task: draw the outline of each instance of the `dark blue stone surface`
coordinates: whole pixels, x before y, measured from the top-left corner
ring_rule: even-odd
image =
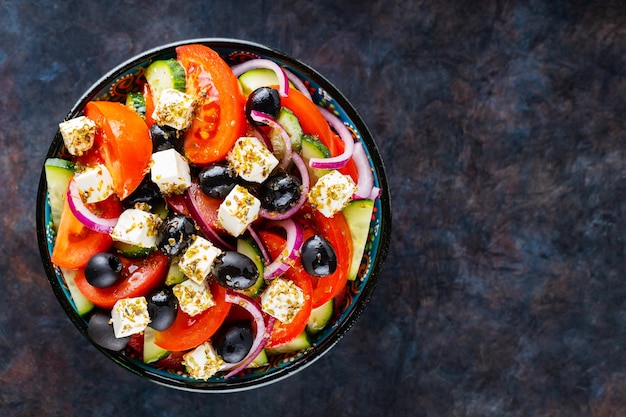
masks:
[[[344,1],[107,1],[1,1],[0,6],[0,254],[0,415],[5,416],[443,416],[586,416],[626,416],[626,141],[624,112],[626,108],[626,7],[619,1]],[[35,231],[35,201],[40,168],[57,125],[84,91],[110,68],[144,50],[167,42],[200,37],[233,37],[267,44],[296,56],[325,74],[355,105],[374,134],[388,169],[393,204],[394,232],[386,269],[372,300],[359,321],[329,354],[294,377],[261,389],[238,394],[204,395],[168,390],[128,373],[102,356],[80,336],[55,299],[40,263]]]

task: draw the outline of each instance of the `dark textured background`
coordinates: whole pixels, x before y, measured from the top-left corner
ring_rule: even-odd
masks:
[[[0,254],[0,416],[282,416],[626,416],[626,219],[626,138],[624,133],[626,36],[626,8],[620,2],[552,1],[281,1],[149,1],[69,2],[0,0]],[[290,53],[321,71],[352,100],[374,134],[386,163],[393,201],[394,233],[385,273],[360,321],[329,354],[305,371],[274,385],[242,394],[204,395],[169,390],[127,373],[97,353],[67,319],[53,295],[40,264],[35,232],[35,197],[40,167],[58,124],[78,98],[105,71],[145,49],[165,43],[196,37],[232,37],[261,42]]]

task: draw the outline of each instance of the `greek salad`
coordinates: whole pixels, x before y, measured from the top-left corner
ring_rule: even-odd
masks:
[[[252,59],[230,67],[212,48],[199,44],[177,46],[175,58],[152,61],[146,69],[141,91],[127,93],[126,102],[90,101],[80,115],[59,124],[64,146],[64,157],[48,158],[44,165],[54,239],[51,260],[62,274],[77,312],[88,322],[88,336],[102,348],[115,351],[130,350],[144,363],[181,372],[193,379],[228,378],[252,368],[266,365],[270,356],[309,348],[312,336],[328,326],[348,281],[356,279],[368,236],[375,200],[379,195],[364,147],[334,113],[315,104],[303,82],[287,69],[268,59]]]

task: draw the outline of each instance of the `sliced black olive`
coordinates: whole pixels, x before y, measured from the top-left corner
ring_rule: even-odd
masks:
[[[199,173],[198,177],[200,189],[210,197],[219,198],[224,199],[237,183],[237,176],[233,169],[227,165],[217,164],[209,165]]]
[[[178,214],[167,218],[159,228],[159,233],[157,237],[157,246],[162,253],[168,256],[178,256],[190,245],[192,237],[195,233],[196,229],[193,220],[186,216]]]
[[[314,235],[304,242],[301,249],[301,260],[303,268],[311,275],[319,277],[329,275],[335,272],[337,265],[337,259],[335,251],[332,245],[322,236],[318,235]]]
[[[94,343],[106,349],[114,351],[119,351],[125,348],[131,336],[120,338],[116,338],[112,324],[110,323],[111,317],[110,312],[96,311],[89,319],[87,330],[88,335]]]
[[[150,127],[149,131],[153,146],[153,152],[155,152],[170,149],[180,150],[182,145],[182,137],[177,130],[168,126],[159,126],[158,124],[154,124]]]
[[[259,190],[259,197],[262,207],[268,210],[278,212],[285,212],[295,205],[299,200],[301,193],[301,181],[296,177],[290,174],[284,172],[280,172],[272,176],[263,182]]]
[[[251,327],[248,322],[236,322],[222,328],[213,342],[216,347],[217,352],[226,363],[237,363],[244,359],[251,349],[253,342],[253,336]]]
[[[151,320],[149,326],[159,331],[163,331],[170,327],[176,318],[178,305],[178,300],[170,287],[164,287],[153,291],[146,296],[148,311]]]
[[[248,257],[236,251],[226,251],[216,258],[212,268],[212,273],[219,284],[225,287],[237,290],[249,288],[256,282],[259,276],[259,272],[254,262]]]
[[[90,258],[85,268],[85,277],[92,286],[99,288],[106,288],[116,283],[120,277],[123,267],[121,260],[117,255],[105,252],[101,252],[96,254]]]
[[[274,118],[277,118],[279,114],[281,106],[281,102],[279,93],[276,89],[268,87],[259,87],[249,94],[245,107],[246,115],[250,123],[254,125],[261,125],[264,123],[260,123],[252,119],[251,113],[253,110],[261,112]]]
[[[150,176],[148,174],[136,189],[126,198],[121,202],[125,208],[135,208],[137,204],[147,204],[152,208],[164,206],[164,199],[157,185],[150,180]]]

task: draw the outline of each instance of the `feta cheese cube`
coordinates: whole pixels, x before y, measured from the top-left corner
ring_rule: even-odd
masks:
[[[235,143],[233,147],[227,155],[227,159],[235,172],[243,179],[250,182],[262,183],[279,163],[278,159],[256,137],[241,137]]]
[[[191,244],[186,250],[181,257],[178,264],[180,270],[189,278],[199,284],[203,282],[210,272],[216,257],[223,252],[206,239],[199,236],[196,236]]]
[[[291,323],[304,304],[304,293],[293,281],[282,278],[274,278],[261,295],[261,307],[264,312],[274,317],[278,320],[284,323]]]
[[[199,284],[190,279],[188,279],[174,286],[172,290],[179,302],[179,308],[184,312],[190,316],[198,315],[216,304],[210,291],[205,282]]]
[[[327,218],[333,217],[335,213],[341,211],[347,203],[351,201],[353,194],[357,191],[357,187],[351,177],[342,174],[336,170],[332,170],[318,179],[318,180],[308,193],[308,198],[311,204]]]
[[[111,312],[112,323],[116,338],[121,338],[144,331],[147,326],[150,322],[150,318],[148,310],[147,301],[145,297],[140,297],[119,299],[114,305]]]
[[[230,234],[236,237],[245,231],[249,224],[258,218],[260,207],[260,201],[255,197],[245,188],[237,184],[230,192],[225,199],[220,205],[218,209],[218,224]]]
[[[219,357],[215,350],[208,340],[189,352],[183,355],[183,364],[190,377],[198,379],[202,379],[206,380],[218,372],[223,364],[223,359]]]
[[[185,130],[191,123],[194,115],[195,103],[193,96],[172,88],[168,88],[163,90],[156,101],[153,117],[156,123],[160,125],[166,125],[179,130]]]
[[[181,194],[191,184],[191,180],[189,164],[183,156],[174,149],[171,148],[166,150],[156,152],[152,154],[151,161],[151,180],[158,186],[162,193],[167,195],[172,194]]]
[[[103,165],[99,164],[93,167],[90,167],[79,173],[74,176],[74,179],[82,199],[86,203],[96,203],[104,200],[114,193],[113,179],[108,169]]]
[[[119,218],[117,223],[110,233],[110,236],[117,241],[145,248],[155,247],[156,243],[156,238],[158,234],[158,230],[161,220],[157,215],[141,210],[132,208],[124,210]]]
[[[93,147],[94,140],[97,130],[97,124],[86,116],[80,116],[66,121],[59,124],[59,127],[65,146],[70,154],[77,156],[81,155]]]

